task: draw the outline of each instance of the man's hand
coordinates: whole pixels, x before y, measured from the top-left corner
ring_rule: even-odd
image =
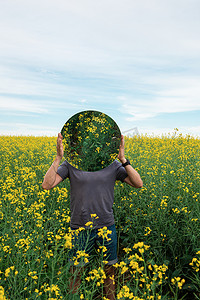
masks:
[[[62,137],[61,133],[59,133],[57,139],[57,158],[58,156],[61,160],[63,158],[64,154],[63,146],[62,141],[63,137]]]
[[[124,183],[125,182],[130,185],[137,188],[141,188],[143,185],[143,183],[138,172],[130,165],[127,165],[125,168],[128,176],[124,179]],[[124,142],[124,138],[122,134],[121,137],[121,142],[119,150],[118,158],[121,162],[123,164],[127,161],[124,154],[124,147],[125,143]]]
[[[118,158],[121,162],[122,164],[126,162],[126,159],[124,153],[124,148],[125,142],[124,141],[124,137],[125,136],[121,135],[121,141],[119,151]]]
[[[47,190],[49,190],[51,189],[62,181],[62,178],[57,174],[57,170],[62,159],[64,155],[62,140],[63,138],[61,134],[62,133],[59,133],[57,139],[57,155],[54,161],[45,175],[42,185],[43,188]]]

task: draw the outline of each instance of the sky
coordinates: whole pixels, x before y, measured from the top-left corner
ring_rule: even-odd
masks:
[[[200,0],[194,0],[80,0],[71,1],[67,0],[0,0],[1,5],[0,14],[0,135],[33,135],[56,136],[61,130],[65,122],[76,113],[87,110],[96,110],[105,113],[115,120],[122,133],[136,126],[140,134],[165,134],[172,133],[176,127],[180,133],[200,136]]]

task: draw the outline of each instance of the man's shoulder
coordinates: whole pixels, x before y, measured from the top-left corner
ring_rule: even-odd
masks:
[[[115,170],[116,172],[122,165],[117,159],[113,161],[106,169],[108,168],[109,169],[113,171]]]
[[[116,159],[113,163],[115,167],[121,167],[123,165]]]

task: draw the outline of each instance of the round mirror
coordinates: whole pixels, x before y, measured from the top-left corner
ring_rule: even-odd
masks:
[[[74,115],[66,122],[61,131],[63,138],[64,156],[67,161],[73,166],[81,170],[86,171],[97,171],[102,169],[108,166],[117,158],[119,150],[121,135],[120,129],[117,125],[114,120],[107,115],[101,112],[89,110],[87,111],[83,111]]]

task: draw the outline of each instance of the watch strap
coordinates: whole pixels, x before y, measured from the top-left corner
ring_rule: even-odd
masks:
[[[124,167],[128,165],[130,165],[130,161],[127,159],[126,158],[126,162],[121,165]]]

